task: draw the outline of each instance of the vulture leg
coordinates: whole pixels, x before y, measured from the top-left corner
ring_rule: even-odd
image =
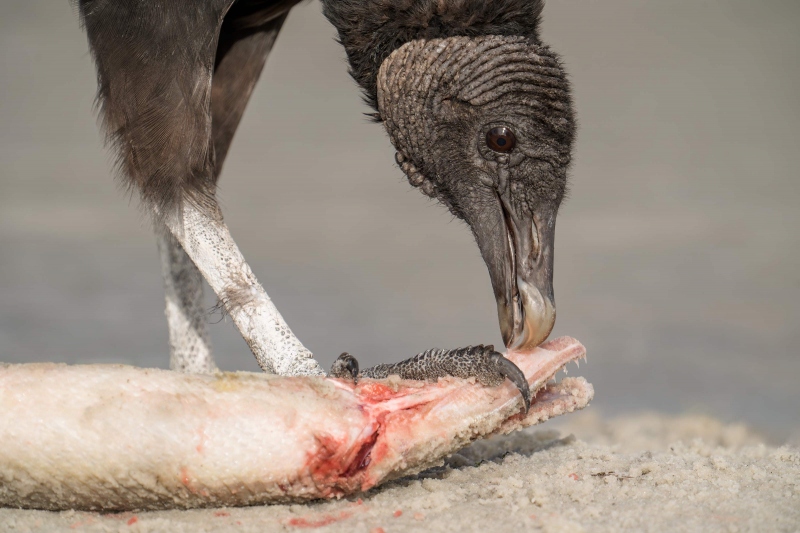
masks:
[[[455,377],[466,379],[474,379],[486,387],[498,386],[508,379],[517,387],[522,398],[526,414],[531,404],[531,392],[524,374],[511,360],[495,350],[493,345],[479,345],[453,350],[434,349],[423,352],[409,359],[397,363],[381,364],[361,370],[358,361],[347,352],[341,354],[331,367],[330,377],[350,380],[356,382],[361,378],[382,379],[395,375],[402,379],[428,381],[436,381],[440,378]]]
[[[157,235],[164,284],[166,305],[165,310],[169,333],[170,359],[170,369],[183,372],[198,373],[214,373],[217,369],[213,357],[203,301],[202,275],[175,237],[164,227]]]
[[[256,278],[231,236],[218,208],[209,214],[206,207],[199,207],[190,201],[184,201],[181,206],[181,216],[168,219],[166,225],[187,253],[219,298],[225,309],[250,347],[262,369],[267,372],[283,375],[325,375],[311,354],[294,335],[265,291]]]
[[[234,26],[238,20],[232,12],[221,27],[211,91],[212,139],[215,153],[214,180],[217,181],[234,135],[253,90],[286,16],[283,14],[259,27],[242,29]],[[169,329],[170,365],[171,370],[198,373],[213,372],[217,369],[212,354],[203,300],[202,275],[174,236],[165,228],[158,235],[166,300],[166,315]]]
[[[284,11],[274,13],[275,3],[268,3],[274,10],[259,19],[250,8],[242,15],[246,25],[230,29],[234,40],[229,39],[224,20],[238,9],[232,0],[177,0],[160,4],[158,9],[138,0],[79,0],[79,8],[98,71],[98,96],[104,128],[119,157],[118,165],[125,184],[140,192],[145,207],[153,214],[159,226],[165,226],[218,296],[264,370],[284,375],[320,375],[325,374],[305,347],[295,337],[245,261],[224,222],[214,194],[219,165],[215,153],[218,146],[223,156],[279,24],[259,38],[240,39],[246,35],[255,35],[271,20],[277,20],[293,3],[286,2]],[[238,56],[240,64],[250,64],[250,71],[237,81],[225,76],[227,59],[233,67]],[[165,254],[169,263],[186,264],[179,252],[171,254],[178,246],[167,242]],[[251,62],[241,60],[260,46],[261,53]],[[218,135],[213,134],[212,122],[218,121]],[[204,359],[206,370],[212,366],[210,356]],[[180,280],[183,267],[171,278]],[[188,300],[178,295],[181,307]],[[214,105],[212,91],[220,95]],[[211,83],[219,70],[218,84]],[[242,101],[232,101],[238,95]]]

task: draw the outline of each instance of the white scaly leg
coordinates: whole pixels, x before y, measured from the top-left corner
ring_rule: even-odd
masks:
[[[323,370],[290,329],[248,265],[230,234],[218,209],[200,210],[190,202],[183,201],[180,215],[171,217],[165,222],[214,291],[253,352],[259,364],[264,371],[286,376],[301,375],[325,375]]]
[[[202,275],[176,239],[164,227],[158,234],[158,244],[161,260],[166,302],[165,314],[168,322],[170,351],[170,369],[182,372],[197,373],[212,373],[218,370],[213,359],[205,311],[203,305]]]

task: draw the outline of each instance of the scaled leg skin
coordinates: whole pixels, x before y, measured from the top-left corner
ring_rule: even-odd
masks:
[[[265,371],[286,375],[320,375],[323,371],[291,331],[257,280],[232,239],[218,209],[200,209],[190,202],[182,206],[182,218],[174,221],[172,229],[175,234],[183,236],[184,242],[199,259],[198,265]],[[234,135],[256,83],[283,24],[289,9],[297,0],[284,0],[280,6],[275,2],[262,11],[253,11],[244,4],[237,4],[232,7],[221,26],[212,81],[210,106],[214,157],[214,182],[218,179]]]
[[[237,24],[236,10],[229,13],[221,29],[211,90],[212,136],[215,154],[214,175],[215,183],[219,178],[222,166],[247,103],[286,16],[280,15],[255,29]],[[165,226],[157,233],[166,297],[166,314],[169,330],[170,368],[177,371],[207,373],[216,371],[207,323],[207,314],[202,301],[202,275],[180,244]]]
[[[233,240],[220,215],[214,216],[188,202],[183,202],[181,216],[168,220],[167,225],[176,237],[220,299],[229,315],[250,347],[263,371],[283,375],[325,375],[310,353],[294,335],[263,288],[258,281]]]
[[[203,305],[203,279],[200,272],[175,238],[165,227],[158,232],[158,245],[160,254],[164,284],[166,305],[165,312],[169,330],[170,370],[193,373],[213,373],[217,370],[212,353],[205,309]]]

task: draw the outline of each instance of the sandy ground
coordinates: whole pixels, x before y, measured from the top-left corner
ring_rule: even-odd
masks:
[[[316,504],[101,515],[74,511],[58,513],[5,509],[0,510],[0,529],[19,532],[58,531],[202,532],[211,531],[288,531],[310,529],[328,532],[481,531],[539,530],[548,532],[571,531],[800,531],[800,449],[796,442],[779,446],[764,443],[764,438],[742,425],[727,425],[701,414],[672,417],[650,414],[605,421],[590,411],[567,418],[560,424],[550,424],[497,439],[477,442],[448,459],[445,466],[384,485],[357,498]]]

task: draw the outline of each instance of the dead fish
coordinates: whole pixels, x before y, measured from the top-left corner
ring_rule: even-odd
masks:
[[[73,509],[111,511],[250,505],[340,497],[370,489],[383,482],[442,463],[443,458],[478,438],[510,432],[586,406],[593,397],[593,387],[582,378],[566,378],[557,384],[547,384],[563,366],[586,356],[584,347],[574,338],[561,337],[527,353],[510,353],[506,356],[523,371],[534,397],[526,415],[518,388],[508,380],[496,387],[486,387],[472,379],[442,378],[433,383],[400,379],[394,376],[381,380],[364,378],[357,382],[323,377],[282,377],[253,373],[188,374],[118,365],[21,364],[0,366],[0,506],[56,510]]]

